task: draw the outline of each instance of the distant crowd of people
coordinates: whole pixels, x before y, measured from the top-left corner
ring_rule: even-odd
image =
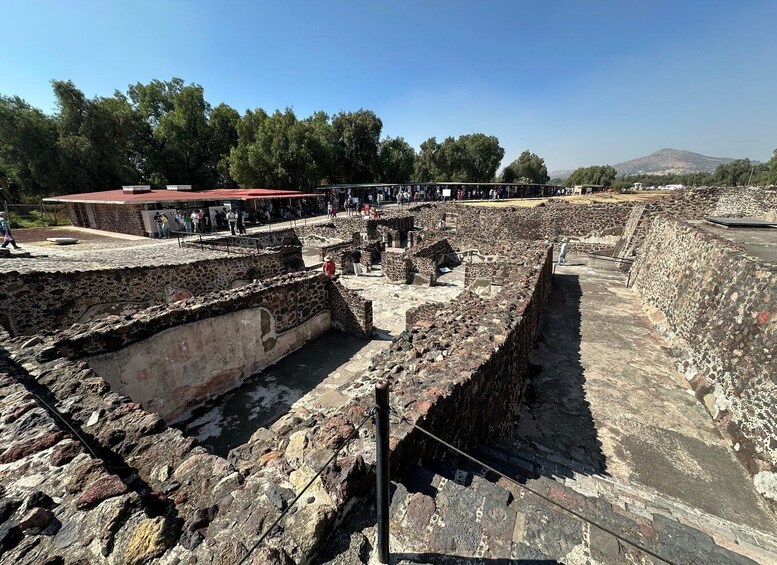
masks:
[[[283,203],[275,205],[269,200],[263,203],[253,215],[247,210],[240,210],[224,207],[211,214],[212,209],[204,210],[200,208],[192,210],[175,210],[171,218],[166,211],[157,211],[153,217],[156,227],[156,234],[158,238],[169,238],[172,231],[184,231],[188,233],[202,233],[217,231],[229,230],[232,235],[246,235],[246,226],[251,223],[261,225],[274,220],[287,220],[320,214],[318,203],[312,199],[300,199],[290,204]]]

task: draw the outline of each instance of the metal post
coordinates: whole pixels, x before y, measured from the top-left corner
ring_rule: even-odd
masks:
[[[388,563],[389,559],[389,387],[387,381],[382,380],[377,383],[375,388],[376,406],[376,496],[377,522],[377,539],[378,559],[379,563]]]

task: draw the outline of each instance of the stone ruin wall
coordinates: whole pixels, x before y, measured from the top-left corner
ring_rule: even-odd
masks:
[[[202,260],[166,266],[144,266],[114,269],[100,269],[69,272],[40,272],[21,274],[13,271],[0,274],[0,316],[4,316],[3,325],[15,335],[31,335],[43,330],[55,330],[67,327],[72,324],[100,318],[112,314],[135,312],[156,304],[162,304],[244,284],[256,279],[270,278],[297,269],[302,262],[300,248],[294,248],[275,252],[263,252],[258,255],[244,255]]]
[[[345,287],[337,281],[333,281],[328,287],[328,302],[331,315],[331,323],[333,327],[347,334],[366,339],[370,339],[373,328],[373,316],[372,301],[363,299],[355,292]]]
[[[422,205],[411,208],[410,212],[417,216],[416,225],[426,230],[435,230],[440,217],[444,215],[457,215],[455,234],[464,248],[475,248],[473,241],[487,241],[502,242],[507,245],[515,239],[556,241],[565,237],[571,239],[570,244],[573,250],[584,251],[598,251],[614,249],[632,208],[632,203],[610,203],[572,204],[559,199],[549,199],[546,204],[531,208],[509,207],[496,211],[488,208],[451,203]]]
[[[68,203],[67,208],[70,221],[75,226],[140,236],[145,236],[146,234],[141,212],[143,208],[139,205],[102,204],[94,203]]]
[[[720,196],[712,213],[713,216],[724,217],[748,217],[772,221],[777,221],[777,189],[749,188],[731,188],[724,190]]]
[[[258,429],[249,443],[230,454],[230,461],[209,454],[178,431],[166,428],[162,419],[115,392],[82,361],[66,359],[45,335],[31,341],[3,339],[15,356],[15,364],[0,376],[0,388],[18,402],[9,403],[1,396],[0,438],[13,440],[0,457],[24,477],[26,468],[34,468],[39,478],[33,487],[0,472],[5,499],[11,501],[5,559],[34,562],[46,558],[64,561],[143,563],[161,558],[166,562],[238,562],[272,520],[359,422],[373,401],[372,385],[379,376],[392,381],[392,404],[412,422],[417,422],[465,447],[501,431],[516,407],[522,379],[550,279],[551,258],[546,249],[535,249],[526,266],[516,270],[511,289],[495,301],[480,301],[467,310],[458,305],[438,314],[439,327],[408,329],[354,387],[363,389],[346,408],[330,412],[293,411],[268,429]],[[352,445],[314,483],[307,496],[252,558],[254,563],[306,562],[344,513],[371,491],[374,456],[374,429],[369,422]],[[48,536],[24,534],[18,520],[34,497],[35,487],[56,498],[55,520]],[[116,319],[69,336],[79,348],[104,333],[94,347],[104,338],[119,339],[128,332],[123,321]],[[417,438],[401,425],[392,428],[393,461],[417,460]],[[44,395],[54,417],[50,420],[28,390]],[[85,444],[63,429],[57,417],[81,432]],[[221,293],[224,297],[245,292],[238,289]],[[191,303],[194,314],[203,308]]]
[[[272,231],[266,231],[240,236],[225,235],[217,236],[204,235],[202,239],[193,236],[182,240],[183,245],[188,247],[213,249],[221,251],[238,252],[242,250],[253,252],[269,248],[276,249],[283,247],[301,247],[302,243],[294,229],[289,228]]]
[[[117,391],[129,396],[148,410],[159,414],[169,421],[176,419],[188,410],[239,385],[248,377],[330,330],[332,326],[332,307],[327,281],[322,273],[304,276],[291,275],[268,281],[268,285],[256,283],[235,290],[150,309],[123,324],[121,320],[110,320],[96,332],[65,333],[66,337],[59,337],[58,351],[81,357],[88,351],[93,352],[85,361]],[[348,304],[336,304],[342,317],[348,314]]]
[[[738,454],[749,471],[777,470],[777,413],[773,404],[777,394],[775,353],[777,345],[777,266],[746,257],[741,247],[695,226],[667,216],[657,216],[645,240],[633,269],[632,279],[650,319],[682,360],[679,367],[710,411],[738,446]]]

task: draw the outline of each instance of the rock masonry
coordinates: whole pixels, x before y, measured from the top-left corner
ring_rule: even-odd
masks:
[[[738,447],[738,454],[752,473],[777,470],[777,412],[773,406],[777,395],[777,302],[777,266],[748,256],[743,248],[691,224],[666,216],[658,216],[653,222],[634,266],[632,278],[650,319],[682,360],[679,367],[710,411]]]

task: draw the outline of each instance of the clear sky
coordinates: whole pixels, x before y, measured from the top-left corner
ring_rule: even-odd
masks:
[[[403,136],[416,147],[427,138],[479,132],[497,136],[506,150],[505,165],[526,148],[544,157],[550,170],[619,162],[670,147],[721,157],[768,159],[777,143],[777,0],[622,0],[598,1],[394,0],[308,1],[152,0],[0,0],[0,94],[19,96],[48,112],[54,111],[51,79],[70,79],[89,96],[108,96],[132,83],[176,77],[202,85],[210,104],[225,102],[239,110],[293,107],[300,118],[320,109],[331,112],[370,108],[384,121],[384,135]]]

